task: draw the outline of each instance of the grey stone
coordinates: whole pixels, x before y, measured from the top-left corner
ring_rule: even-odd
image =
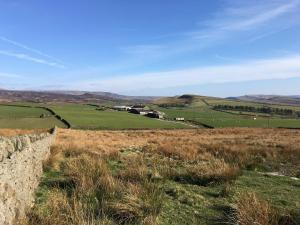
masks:
[[[40,178],[42,175],[42,162],[48,158],[50,154],[50,147],[53,141],[55,135],[55,131],[53,134],[27,135],[9,138],[0,137],[0,225],[12,225],[24,216],[27,208],[32,206],[34,199],[34,192],[38,186]]]

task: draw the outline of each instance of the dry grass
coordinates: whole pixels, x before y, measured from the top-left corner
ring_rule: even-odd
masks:
[[[69,224],[73,225],[120,224],[136,224],[153,225],[158,224],[158,219],[163,203],[164,193],[159,184],[171,178],[176,181],[200,185],[221,184],[225,187],[220,190],[220,196],[227,197],[231,191],[229,183],[238,176],[241,168],[264,165],[279,169],[283,167],[283,172],[293,176],[296,171],[300,171],[300,131],[296,130],[272,129],[238,129],[190,130],[122,131],[89,131],[58,129],[56,140],[51,150],[51,158],[45,162],[45,169],[60,173],[70,183],[63,189],[51,188],[46,200],[42,206],[31,211],[28,224],[35,225],[48,225]],[[260,199],[253,193],[246,193],[237,200],[234,222],[238,225],[258,224],[285,225],[289,223],[281,223],[282,219],[278,217],[277,211],[267,202]],[[288,165],[294,165],[292,170]]]
[[[277,212],[271,207],[269,203],[263,200],[259,199],[255,193],[244,193],[244,194],[240,196],[237,202],[236,207],[236,224],[239,225],[251,225],[255,224],[260,225],[277,225],[278,217]]]
[[[47,201],[42,208],[32,210],[28,215],[27,221],[24,222],[24,225],[87,225],[115,225],[114,221],[107,219],[109,218],[104,217],[100,219],[95,219],[94,212],[90,207],[89,203],[81,200],[75,194],[69,197],[67,193],[61,190],[54,190],[49,191]]]
[[[0,136],[9,137],[19,135],[31,134],[35,134],[40,133],[47,132],[47,129],[36,129],[32,130],[20,129],[0,129]]]
[[[187,175],[186,173],[187,178],[197,184],[201,184],[218,183],[229,182],[237,177],[239,173],[239,168],[235,166],[230,165],[222,160],[218,159],[214,159],[212,160],[207,162],[195,164],[196,165],[188,166],[187,169]]]
[[[85,192],[85,194],[100,192],[111,194],[113,194],[116,189],[115,181],[107,167],[106,162],[104,161],[98,156],[86,154],[81,154],[78,156],[73,158],[73,157],[66,161],[63,165],[63,171],[66,176],[72,179],[76,186],[77,192]]]
[[[155,186],[155,184],[147,183],[142,185],[130,184],[127,190],[122,198],[117,200],[112,201],[109,205],[109,209],[113,217],[117,220],[119,224],[143,224],[152,225],[157,224],[157,217],[162,207],[162,191]]]
[[[59,171],[69,184],[60,189],[52,187],[47,195],[47,200],[40,206],[34,209],[29,213],[28,218],[27,225],[50,225],[67,224],[73,225],[120,224],[138,224],[151,225],[156,224],[157,217],[160,211],[161,207],[162,190],[152,182],[147,179],[146,173],[141,168],[144,166],[142,158],[138,156],[126,156],[124,160],[124,168],[120,174],[113,175],[111,169],[108,168],[108,160],[116,157],[105,154],[95,154],[78,150],[64,149],[59,152],[56,147],[52,152],[52,156],[46,163],[46,168],[56,171]],[[138,168],[134,163],[139,163]]]
[[[240,195],[235,206],[234,218],[231,219],[237,225],[292,225],[296,224],[288,213],[278,210],[267,201],[260,198],[255,193],[251,192],[247,192]]]
[[[80,149],[98,154],[118,155],[119,150],[129,148],[142,148],[147,152],[162,154],[168,158],[187,160],[191,162],[196,161],[210,161],[215,158],[224,160],[227,163],[233,163],[242,167],[254,167],[258,164],[266,164],[276,162],[287,164],[300,165],[300,131],[298,130],[276,129],[257,129],[231,128],[229,129],[220,129],[208,130],[204,129],[196,130],[171,130],[167,131],[163,130],[151,131],[88,131],[59,129],[55,145],[59,149]],[[296,171],[289,171],[289,168],[284,168],[280,172],[288,174],[292,176],[300,176]],[[278,171],[282,168],[276,168]],[[298,171],[300,171],[299,165]]]
[[[131,155],[133,154],[130,155],[125,157],[125,159],[123,165],[123,169],[119,170],[117,175],[119,178],[120,179],[127,181],[136,182],[140,182],[147,179],[147,176],[149,172],[149,170],[145,164],[144,159],[141,155]]]

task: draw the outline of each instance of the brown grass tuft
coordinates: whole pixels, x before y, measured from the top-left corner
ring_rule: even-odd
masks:
[[[67,160],[64,166],[64,173],[66,176],[71,178],[74,182],[78,191],[80,192],[89,193],[98,192],[113,193],[115,190],[115,180],[112,176],[108,168],[107,167],[106,162],[102,160],[99,156],[95,155],[87,154],[82,154],[74,158]]]
[[[149,172],[149,170],[145,164],[144,159],[141,155],[136,155],[132,154],[127,156],[122,160],[123,164],[122,169],[119,170],[118,174],[118,178],[127,181],[136,182],[140,182],[146,180]]]
[[[181,172],[176,172],[173,175],[175,179],[181,181],[193,184],[203,185],[212,184],[217,184],[221,183],[230,182],[235,179],[236,179],[240,171],[238,167],[230,165],[223,160],[218,159],[214,159],[207,162],[199,162],[195,164],[189,165]]]
[[[114,154],[118,157],[117,153],[120,149],[133,148],[142,148],[147,152],[160,154],[175,159],[194,161],[209,160],[213,158],[223,159],[226,162],[234,163],[242,167],[256,168],[265,165],[269,168],[273,167],[278,170],[276,166],[282,163],[291,163],[295,165],[300,165],[300,148],[298,143],[300,142],[300,130],[279,129],[241,128],[228,128],[226,129],[218,129],[208,130],[204,129],[196,130],[166,130],[144,131],[90,131],[74,130],[58,129],[56,141],[56,146],[61,149],[81,149],[98,154]],[[279,172],[285,173],[290,176],[300,176],[296,172],[300,170],[299,166],[297,170],[293,170],[279,167]]]
[[[256,224],[259,225],[280,225],[279,222],[279,216],[277,211],[266,201],[259,198],[258,197],[255,193],[251,192],[248,192],[243,194],[239,197],[235,207],[236,208],[235,219],[237,225],[252,225]]]
[[[243,129],[185,130],[125,131],[87,131],[58,129],[56,142],[51,151],[51,158],[45,162],[45,166],[49,171],[49,177],[55,171],[53,179],[46,180],[45,183],[50,190],[45,200],[29,213],[29,225],[48,225],[69,224],[73,225],[120,224],[137,224],[152,225],[159,224],[158,218],[162,207],[165,194],[161,189],[170,178],[176,181],[197,185],[222,184],[224,188],[219,192],[218,197],[232,197],[231,183],[240,173],[240,169],[252,167],[256,168],[263,165],[267,165],[267,169],[281,169],[286,174],[292,176],[295,172],[300,170],[300,131],[277,129]],[[283,221],[289,221],[289,216],[278,217],[278,212],[267,202],[258,198],[254,193],[246,193],[238,199],[233,221],[240,225],[256,224],[287,225],[292,224]],[[53,181],[64,180],[68,185],[54,186]]]

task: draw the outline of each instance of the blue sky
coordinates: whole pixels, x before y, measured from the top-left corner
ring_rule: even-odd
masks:
[[[300,0],[212,0],[208,1],[190,0],[127,0],[53,0],[49,1],[27,0],[0,0],[0,88],[12,89],[108,91],[131,95],[173,95],[185,93],[191,93],[215,96],[228,96],[250,94],[300,94]]]

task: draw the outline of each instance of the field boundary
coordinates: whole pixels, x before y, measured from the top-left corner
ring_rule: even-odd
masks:
[[[50,153],[50,147],[56,135],[56,129],[54,128],[48,133],[25,135],[6,138],[4,137],[0,137],[0,171],[2,172],[0,175],[0,224],[11,225],[15,224],[24,217],[27,209],[31,206],[34,199],[34,193],[39,184],[39,181],[43,173],[43,161],[49,157]]]
[[[212,129],[216,128],[214,127],[209,125],[198,121],[190,120],[186,120],[191,123],[199,126],[200,125],[204,127],[205,128]]]
[[[61,121],[68,129],[71,128],[71,124],[66,120],[59,115],[53,110],[47,107],[43,106],[36,106],[24,105],[8,104],[0,104],[1,107],[1,105],[4,106],[21,107],[28,108],[32,108],[43,109],[51,113],[51,115],[55,117],[57,119]],[[26,118],[36,118],[34,117],[23,117]]]
[[[69,130],[71,128],[71,124],[66,120],[63,118],[53,110],[47,107],[40,106],[42,107],[38,107],[36,108],[41,108],[46,110],[48,111],[55,117],[66,125]]]

